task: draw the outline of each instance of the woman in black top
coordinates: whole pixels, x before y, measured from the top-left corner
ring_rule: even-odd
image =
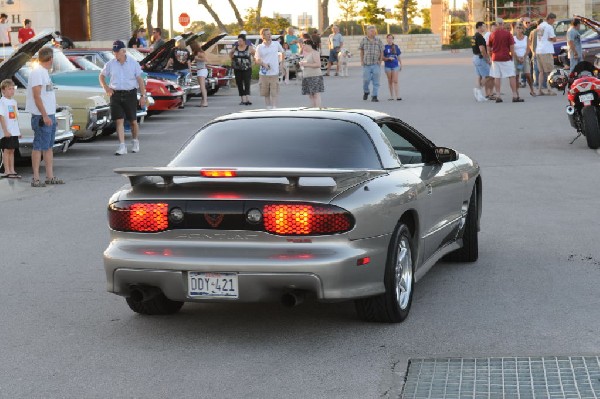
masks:
[[[230,52],[230,56],[232,60],[232,65],[234,72],[236,83],[241,100],[240,105],[250,105],[252,104],[249,99],[250,91],[250,85],[252,73],[252,66],[251,59],[255,52],[254,48],[250,46],[246,43],[246,36],[241,33],[238,37],[238,41]]]

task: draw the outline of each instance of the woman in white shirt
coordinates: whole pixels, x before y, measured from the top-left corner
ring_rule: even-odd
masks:
[[[515,26],[514,45],[514,52],[513,56],[517,77],[517,82],[519,82],[519,74],[524,74],[530,89],[530,95],[535,97],[536,95],[533,88],[533,82],[531,74],[531,70],[528,47],[528,38],[524,33],[525,28],[523,24],[518,24]]]

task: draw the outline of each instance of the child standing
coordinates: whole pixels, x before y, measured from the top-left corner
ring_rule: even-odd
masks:
[[[13,81],[9,79],[5,79],[0,84],[0,88],[2,95],[0,99],[0,126],[3,134],[0,140],[0,148],[3,153],[3,160],[5,172],[1,177],[12,178],[22,178],[16,172],[14,168],[14,157],[15,149],[19,149],[19,138],[22,138],[19,128],[18,121],[18,109],[16,100],[13,99],[15,91],[15,85]]]

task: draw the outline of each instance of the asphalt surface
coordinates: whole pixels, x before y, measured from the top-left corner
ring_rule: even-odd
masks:
[[[164,165],[192,133],[214,117],[243,109],[262,107],[263,101],[253,94],[251,107],[240,107],[236,89],[225,90],[210,98],[208,108],[200,108],[196,98],[184,109],[151,117],[141,128],[141,153],[115,157],[116,136],[73,146],[69,152],[55,157],[55,174],[66,181],[65,186],[30,188],[30,172],[21,166],[24,181],[0,180],[0,398],[103,398],[107,397],[256,398],[356,398],[399,397],[409,358],[516,356],[597,356],[600,351],[600,311],[597,286],[600,274],[600,199],[600,153],[587,148],[584,137],[569,145],[576,132],[567,124],[564,96],[532,98],[521,88],[524,103],[511,103],[507,83],[503,87],[505,103],[475,103],[472,94],[474,74],[468,53],[443,53],[404,57],[400,81],[402,101],[387,101],[387,87],[381,87],[379,104],[363,100],[359,67],[350,67],[351,77],[326,77],[323,105],[331,107],[370,108],[396,115],[416,127],[436,143],[468,154],[481,164],[483,180],[483,215],[480,234],[479,261],[473,264],[438,263],[417,285],[410,317],[399,325],[363,323],[357,319],[352,303],[325,304],[307,303],[289,310],[278,304],[186,304],[177,316],[145,318],[130,311],[123,298],[107,293],[101,255],[109,240],[105,206],[111,194],[127,181],[111,171],[115,167]],[[280,107],[307,106],[308,98],[301,96],[299,83],[281,87]]]

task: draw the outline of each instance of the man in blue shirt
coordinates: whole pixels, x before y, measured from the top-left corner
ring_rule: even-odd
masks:
[[[146,104],[146,91],[142,75],[142,71],[139,63],[132,58],[127,56],[125,43],[118,40],[113,43],[113,51],[115,58],[106,63],[99,76],[99,80],[101,85],[105,91],[110,97],[111,114],[116,123],[116,128],[120,144],[118,149],[114,155],[122,155],[127,154],[127,148],[125,144],[124,133],[124,123],[125,117],[130,122],[132,129],[132,152],[139,152],[139,143],[138,136],[139,128],[136,117],[137,99],[137,88],[141,91],[140,106],[143,108]],[[109,77],[109,84],[106,83],[105,77]]]

